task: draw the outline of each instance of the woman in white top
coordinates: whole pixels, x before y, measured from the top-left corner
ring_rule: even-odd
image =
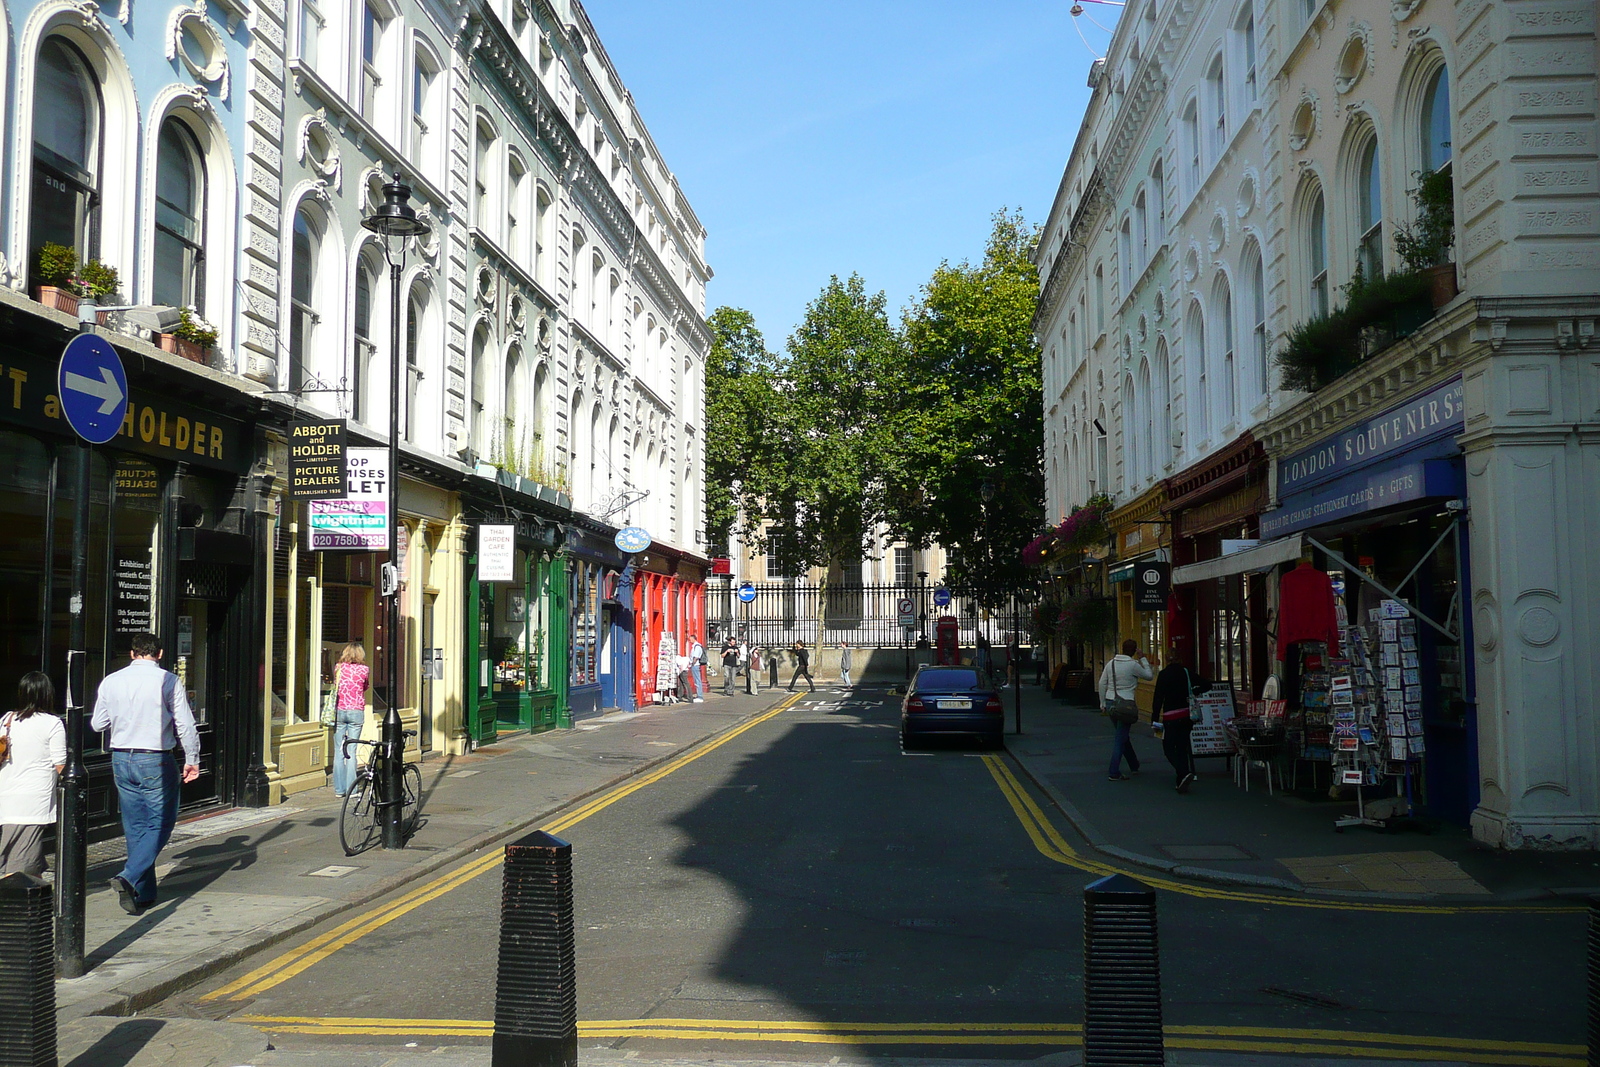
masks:
[[[1138,644],[1131,639],[1123,641],[1122,654],[1115,656],[1106,664],[1099,681],[1102,711],[1107,708],[1112,698],[1134,699],[1139,679],[1149,680],[1154,678],[1154,670],[1146,659],[1138,654]],[[1108,778],[1113,781],[1124,781],[1128,776],[1121,774],[1122,759],[1126,756],[1130,771],[1138,774],[1140,762],[1131,744],[1131,722],[1116,723]]]
[[[20,872],[39,877],[44,871],[43,835],[45,827],[56,823],[57,780],[66,762],[66,732],[61,719],[54,714],[55,692],[49,677],[41,672],[30,672],[21,679],[18,688],[17,710],[0,717],[0,731],[9,736],[9,757],[0,770],[0,876]]]

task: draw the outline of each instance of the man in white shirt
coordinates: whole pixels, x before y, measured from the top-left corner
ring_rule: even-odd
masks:
[[[692,693],[685,696],[692,696],[693,702],[703,702],[706,686],[704,670],[706,661],[706,649],[698,637],[692,637],[688,657],[690,661],[689,670]]]
[[[171,751],[181,741],[185,757],[181,782],[194,782],[199,776],[199,738],[186,694],[177,676],[160,668],[161,647],[153,634],[143,633],[132,636],[129,666],[107,676],[100,684],[90,726],[98,732],[107,732],[128,854],[124,869],[109,881],[125,911],[136,916],[156,902],[155,860],[174,829],[179,799],[179,773]]]

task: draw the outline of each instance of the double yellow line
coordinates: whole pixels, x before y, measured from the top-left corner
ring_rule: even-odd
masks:
[[[866,1023],[771,1020],[722,1020],[655,1018],[634,1020],[592,1020],[578,1023],[580,1039],[638,1039],[834,1045],[971,1046],[1034,1046],[1072,1049],[1083,1045],[1081,1024],[975,1023]],[[1174,1025],[1163,1028],[1168,1049],[1313,1054],[1416,1061],[1440,1060],[1511,1067],[1583,1067],[1585,1047],[1576,1045],[1317,1029],[1229,1026]],[[275,1032],[318,1036],[449,1037],[491,1038],[494,1024],[487,1020],[413,1019],[244,1015],[237,1020]]]
[[[248,999],[283,983],[364,936],[498,867],[503,861],[503,849],[495,849],[373,910],[355,917],[262,965],[237,979],[199,998],[203,1001]],[[690,751],[602,793],[541,827],[545,831],[556,835],[642,789],[656,783],[786,710],[801,697],[797,693],[768,711],[737,726]]]
[[[1583,907],[1540,905],[1446,905],[1332,900],[1190,884],[1140,871],[1136,872],[1084,857],[1069,845],[1002,757],[986,754],[983,761],[1039,853],[1054,861],[1095,875],[1126,874],[1155,888],[1196,898],[1309,909],[1439,915],[1528,913],[1542,915],[1562,915],[1586,912]]]

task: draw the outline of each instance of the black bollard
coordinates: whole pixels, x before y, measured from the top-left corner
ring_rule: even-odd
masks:
[[[1119,873],[1099,880],[1085,887],[1084,986],[1084,1067],[1162,1067],[1164,1059],[1155,891],[1135,880]]]
[[[506,847],[492,1057],[492,1067],[577,1067],[577,1018],[571,844],[540,830]]]
[[[4,1024],[0,1024],[0,1067],[57,1067],[57,1047],[52,902],[52,892],[47,882],[18,872],[0,879],[0,1004],[5,1004]]]
[[[1587,1062],[1590,1067],[1600,1067],[1600,897],[1590,897],[1589,902],[1587,991],[1588,999],[1588,1037]]]

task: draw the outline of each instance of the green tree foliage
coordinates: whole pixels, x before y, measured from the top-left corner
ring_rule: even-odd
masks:
[[[942,544],[951,553],[950,578],[992,604],[1004,591],[1028,583],[1018,555],[1043,522],[1042,364],[1031,327],[1038,296],[1038,271],[1028,256],[1038,233],[1017,213],[998,212],[982,262],[940,266],[904,318],[904,346],[891,388],[897,400],[890,433],[893,449],[884,471],[887,511],[895,531],[916,545]],[[986,481],[994,494],[987,506],[981,496]]]
[[[706,517],[709,543],[724,544],[738,521],[741,490],[762,481],[761,474],[777,442],[768,423],[779,404],[774,382],[779,360],[767,348],[750,312],[742,309],[721,306],[707,320],[713,339],[706,366]]]

